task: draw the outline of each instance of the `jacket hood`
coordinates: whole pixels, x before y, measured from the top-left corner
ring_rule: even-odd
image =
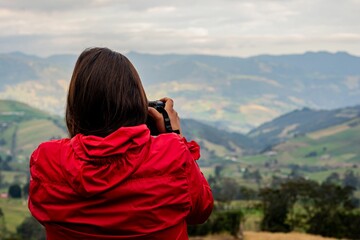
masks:
[[[79,134],[73,137],[70,141],[72,151],[68,152],[62,159],[63,172],[69,184],[73,187],[75,191],[87,197],[103,192],[121,183],[133,173],[141,164],[145,157],[148,150],[146,146],[150,139],[150,132],[145,124],[132,127],[123,127],[103,138],[96,136],[86,136]]]
[[[109,135],[103,138],[96,136],[85,136],[81,134],[76,135],[71,141],[73,149],[78,158],[82,160],[89,161],[94,161],[103,159],[107,159],[118,155],[122,155],[129,151],[136,149],[143,146],[149,140],[150,136],[148,128],[144,125],[133,127],[124,127],[120,128],[116,131]]]

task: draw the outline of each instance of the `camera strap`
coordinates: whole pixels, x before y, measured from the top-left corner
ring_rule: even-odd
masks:
[[[167,133],[174,132],[171,126],[171,124],[170,119],[168,114],[164,108],[159,108],[157,109],[163,116],[165,127],[165,129]]]

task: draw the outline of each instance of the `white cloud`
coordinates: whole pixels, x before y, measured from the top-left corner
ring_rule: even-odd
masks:
[[[66,52],[77,53],[86,47],[100,45],[121,50],[131,50],[155,53],[175,52],[180,53],[198,53],[245,56],[266,53],[277,54],[321,50],[337,51],[341,50],[360,55],[359,37],[360,29],[360,0],[345,0],[341,2],[334,0],[316,0],[312,1],[294,0],[248,0],[240,1],[230,0],[168,1],[162,0],[132,1],[118,0],[77,0],[52,1],[42,0],[14,0],[0,2],[0,52],[7,52],[17,50],[44,55]]]
[[[150,13],[155,14],[170,13],[176,11],[176,8],[171,6],[163,6],[159,7],[154,7],[147,9],[147,12]]]

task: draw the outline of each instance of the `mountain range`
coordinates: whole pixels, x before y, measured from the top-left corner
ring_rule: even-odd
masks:
[[[301,54],[273,56],[265,55],[246,58],[199,55],[184,55],[172,54],[158,55],[130,52],[125,55],[133,62],[141,77],[149,99],[153,100],[165,96],[170,96],[175,100],[176,108],[182,118],[191,118],[216,127],[222,129],[244,133],[248,132],[264,123],[291,111],[308,107],[312,109],[331,109],[360,104],[360,58],[344,52],[331,53],[327,52],[309,52]],[[57,115],[63,115],[67,88],[76,57],[75,55],[57,55],[44,58],[18,53],[0,54],[0,98],[17,100],[28,103],[35,107]]]
[[[229,160],[252,164],[268,162],[268,153],[276,153],[276,159],[284,164],[304,162],[311,159],[318,164],[325,164],[320,160],[330,155],[333,162],[340,162],[356,163],[360,155],[358,151],[358,127],[360,107],[360,58],[346,53],[310,52],[304,54],[273,56],[265,55],[247,58],[194,55],[157,55],[129,52],[127,55],[137,68],[141,77],[149,99],[156,99],[166,95],[175,99],[175,107],[180,115],[185,136],[197,140],[202,147],[202,166],[213,166]],[[17,53],[0,54],[0,99],[11,99],[16,101],[2,101],[0,105],[0,120],[2,125],[0,137],[0,156],[4,159],[11,157],[17,160],[12,167],[22,169],[31,151],[42,141],[66,136],[66,129],[63,122],[63,118],[67,87],[76,59],[76,55],[58,55],[45,58]],[[336,145],[346,150],[331,152],[331,147]]]
[[[196,140],[201,146],[201,159],[197,161],[206,177],[210,176],[232,178],[239,184],[255,190],[289,178],[303,177],[320,182],[329,181],[340,185],[346,176],[351,176],[359,183],[360,176],[360,58],[346,53],[310,52],[304,54],[275,56],[259,56],[248,58],[190,55],[154,55],[131,52],[127,55],[138,69],[148,95],[149,99],[156,99],[166,95],[175,99],[175,108],[180,114],[183,133],[188,140]],[[64,109],[67,89],[72,69],[76,60],[76,55],[58,55],[45,58],[18,53],[0,54],[0,191],[4,193],[8,191],[8,186],[14,183],[25,185],[29,178],[29,155],[43,141],[67,137],[67,132],[64,120]],[[359,198],[360,190],[354,193]]]
[[[316,110],[308,108],[304,108],[299,110],[295,110],[276,118],[271,121],[267,122],[252,130],[247,135],[248,137],[254,140],[257,144],[258,149],[262,148],[264,152],[267,149],[280,143],[285,142],[290,139],[306,135],[306,134],[346,123],[360,118],[360,105],[348,107],[331,110]]]
[[[358,146],[360,142],[360,106],[330,110],[321,110],[303,109],[290,112],[260,126],[246,135],[235,132],[225,131],[192,119],[182,119],[183,134],[189,140],[196,140],[201,146],[202,159],[199,165],[212,167],[217,164],[224,164],[227,160],[248,162],[250,164],[266,161],[269,153],[276,153],[279,161],[285,164],[299,164],[304,159],[318,158],[326,153],[326,157],[331,153],[333,164],[356,163],[360,160],[360,151]],[[0,100],[0,158],[11,162],[11,169],[26,170],[29,156],[39,143],[52,139],[62,138],[67,136],[64,119],[56,115],[52,115],[23,103],[9,100]]]
[[[27,170],[29,157],[32,152],[41,142],[56,139],[67,137],[67,132],[64,119],[56,115],[50,114],[23,103],[11,100],[0,100],[0,159],[5,161],[0,161],[0,168],[23,171]],[[195,139],[202,147],[202,154],[203,158],[202,165],[210,165],[214,162],[226,156],[230,153],[242,155],[253,149],[253,141],[244,135],[237,133],[230,133],[213,127],[191,119],[183,119],[182,124],[183,134],[190,140]]]

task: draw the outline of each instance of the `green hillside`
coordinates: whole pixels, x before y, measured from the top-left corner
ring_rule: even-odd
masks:
[[[253,139],[250,138],[243,134],[238,133],[234,132],[230,132],[213,127],[196,120],[190,119],[181,119],[183,134],[188,139],[196,140],[199,144],[201,146],[202,158],[203,161],[200,161],[201,166],[208,166],[215,163],[220,163],[224,161],[224,159],[231,159],[235,156],[240,156],[250,154],[256,151],[257,147]]]
[[[307,109],[293,112],[276,119],[272,123],[283,129],[292,121],[297,121],[303,123],[297,125],[297,131],[302,134],[292,134],[290,128],[285,141],[269,148],[261,154],[251,155],[258,147],[254,137],[223,131],[192,119],[182,119],[182,129],[185,136],[189,139],[196,139],[202,148],[200,164],[202,170],[206,177],[213,176],[226,179],[233,178],[237,185],[254,190],[273,184],[275,179],[287,179],[300,176],[322,182],[331,176],[335,176],[332,181],[337,181],[340,185],[350,171],[357,177],[360,176],[360,118],[354,108],[345,108],[334,111],[315,111]],[[29,156],[39,143],[47,140],[66,136],[66,132],[63,119],[50,115],[21,103],[10,101],[0,101],[0,155],[1,159],[0,184],[0,193],[6,193],[11,183],[19,183],[22,187],[28,180],[28,166]],[[26,207],[26,201],[12,201],[0,199],[9,230],[14,232],[16,228],[29,214]],[[302,114],[307,114],[306,121],[300,121]],[[360,191],[356,191],[356,196],[360,196]],[[279,135],[274,136],[268,135],[270,139]]]
[[[46,113],[38,109],[31,107],[28,105],[17,101],[7,100],[0,100],[0,118],[1,122],[14,122],[22,121],[35,118],[46,118],[51,117]]]
[[[360,118],[356,117],[343,123],[309,132],[300,136],[296,136],[286,141],[275,146],[260,154],[249,156],[241,157],[235,162],[224,167],[224,173],[229,176],[236,176],[240,178],[244,176],[244,170],[252,172],[259,171],[261,177],[261,184],[265,185],[270,183],[273,177],[286,178],[290,176],[301,176],[321,182],[325,180],[332,174],[337,173],[342,179],[345,173],[352,171],[356,176],[360,176]]]
[[[0,100],[0,157],[5,160],[3,168],[6,170],[27,171],[27,162],[31,153],[41,142],[66,136],[66,130],[64,125],[64,121],[60,117],[52,116],[39,110],[22,103],[14,101]],[[191,119],[182,119],[182,128],[187,139],[192,140],[197,140],[202,148],[202,157],[198,164],[205,166],[210,166],[234,155],[242,155],[254,151],[254,144],[252,140],[246,136],[238,133],[233,133],[227,132]]]
[[[259,129],[252,131],[259,133],[248,136],[224,131],[191,119],[182,119],[182,126],[185,136],[190,140],[195,139],[202,147],[200,165],[206,168],[207,175],[212,174],[215,166],[220,165],[224,166],[224,173],[228,176],[239,177],[243,176],[244,170],[250,167],[254,171],[259,170],[265,182],[274,175],[286,176],[295,170],[304,175],[321,180],[325,179],[332,171],[344,172],[348,169],[356,169],[360,163],[360,120],[358,111],[359,107],[354,107],[327,111],[316,111],[308,109],[296,111],[282,116],[263,126],[276,126],[281,130],[269,131]],[[9,171],[28,173],[28,160],[31,153],[41,142],[66,136],[66,131],[63,119],[50,115],[20,102],[0,100],[0,155],[4,172],[11,178],[15,177]],[[267,136],[269,141],[277,138],[280,132],[284,133],[287,127],[296,121],[298,122],[297,127],[292,129],[287,129],[285,141],[271,147],[260,154],[252,155],[260,149],[258,143]]]
[[[258,145],[263,150],[269,149],[273,146],[286,141],[295,137],[300,137],[312,132],[328,128],[341,124],[345,124],[347,122],[360,116],[360,106],[355,106],[353,107],[349,107],[332,110],[319,110],[304,108],[300,110],[296,110],[276,118],[271,121],[265,123],[249,132],[248,137],[252,138]]]
[[[38,145],[40,143],[47,140],[66,136],[66,133],[64,125],[59,117],[50,115],[37,109],[31,107],[25,104],[14,101],[0,100],[0,156],[2,160],[2,169],[6,170],[27,172],[28,164],[28,160],[31,153]]]
[[[274,147],[274,151],[278,152],[280,162],[290,162],[299,164],[320,165],[328,165],[340,167],[345,166],[360,165],[360,118],[356,118],[352,120],[342,124],[337,125],[309,133],[304,136],[297,138],[291,140]]]

